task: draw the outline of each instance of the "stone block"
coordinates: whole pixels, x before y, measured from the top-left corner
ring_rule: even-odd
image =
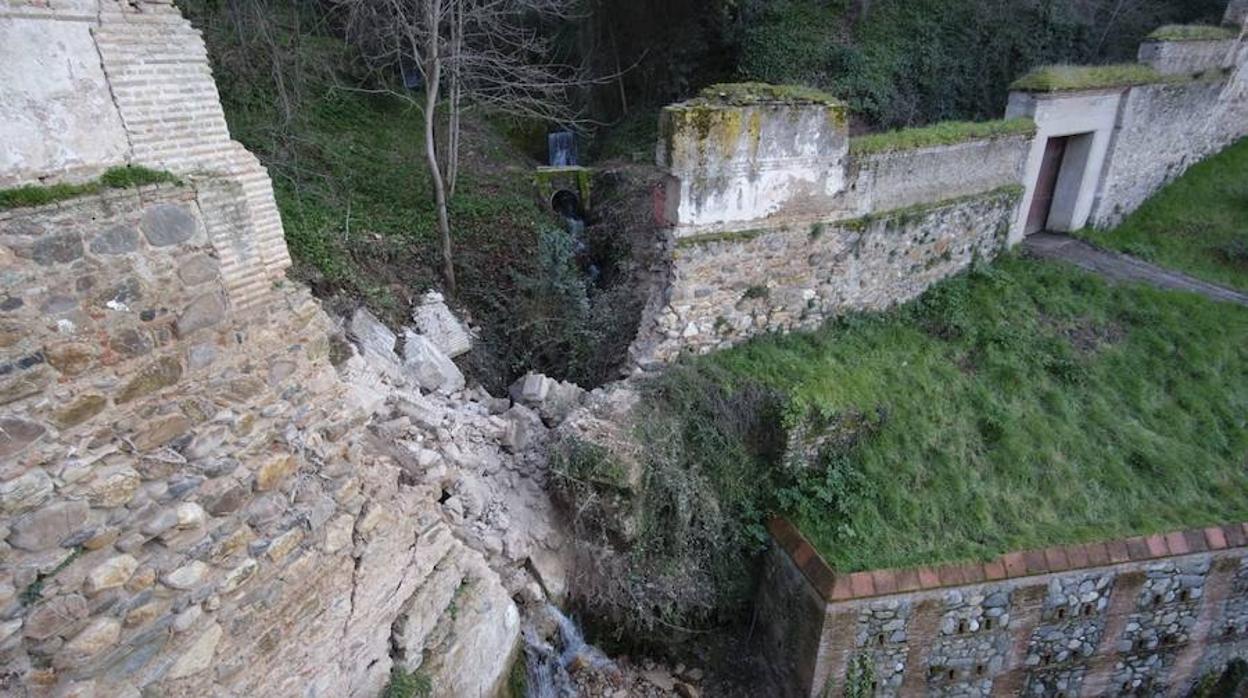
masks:
[[[225,316],[226,310],[225,301],[219,293],[211,292],[198,297],[188,304],[176,321],[175,327],[179,337],[185,337],[198,330],[212,327],[222,322]]]
[[[426,337],[407,331],[405,335],[403,366],[405,374],[425,390],[448,394],[462,389],[466,383],[464,377],[457,366]]]
[[[67,632],[89,615],[89,609],[86,599],[77,593],[57,596],[37,604],[28,614],[23,629],[23,636],[36,641],[42,641]]]
[[[86,576],[85,590],[91,594],[95,594],[106,590],[124,586],[138,568],[139,563],[133,556],[124,554],[113,557],[92,569]]]
[[[176,384],[181,379],[183,370],[179,361],[172,357],[163,357],[144,367],[133,377],[116,397],[116,403],[122,404],[153,393]]]
[[[166,575],[161,580],[165,585],[178,590],[191,590],[202,581],[209,569],[206,564],[197,560],[192,560],[184,566],[180,567]]]
[[[63,374],[73,376],[81,373],[91,367],[95,359],[95,350],[89,345],[73,342],[69,342],[49,347],[45,352],[48,364]]]
[[[136,251],[139,245],[139,235],[137,230],[131,226],[120,224],[108,227],[93,237],[89,245],[89,249],[93,254],[104,255],[116,255],[130,253]]]
[[[85,495],[92,506],[105,509],[122,506],[132,499],[141,483],[141,478],[135,470],[127,465],[115,465],[99,469],[85,487]]]
[[[435,291],[429,291],[422,297],[421,301],[413,311],[412,320],[417,332],[424,336],[449,358],[454,358],[471,350],[473,341],[467,330],[446,304],[442,295]]]
[[[278,486],[282,481],[296,470],[298,466],[298,462],[292,454],[278,454],[266,460],[257,471],[255,482],[255,490],[261,492],[270,490]]]
[[[131,437],[131,441],[140,452],[147,452],[164,445],[186,434],[191,428],[190,420],[182,414],[171,414],[154,418],[142,424],[137,432]]]
[[[89,526],[88,517],[89,508],[86,502],[74,500],[57,502],[21,516],[12,522],[8,542],[15,547],[25,551],[37,552],[57,547],[73,535]]]
[[[99,617],[94,620],[71,640],[65,645],[66,658],[65,667],[86,660],[116,645],[120,637],[121,625],[119,620],[109,617]]]
[[[72,232],[45,235],[36,239],[27,246],[16,248],[19,254],[27,257],[41,266],[49,266],[57,264],[65,264],[82,258],[84,250],[82,240],[79,234]]]
[[[158,204],[149,208],[143,213],[139,226],[150,244],[156,247],[163,247],[179,244],[190,240],[196,232],[196,220],[184,206],[169,204]]]
[[[12,516],[37,508],[50,498],[54,489],[52,481],[46,472],[41,469],[36,468],[18,477],[0,484],[0,511],[7,516]]]
[[[212,665],[216,650],[224,632],[219,624],[213,623],[182,653],[170,669],[167,678],[173,680],[189,677],[209,669]]]
[[[178,276],[182,283],[188,286],[194,286],[210,282],[219,278],[220,272],[217,260],[205,254],[200,254],[194,256],[182,263],[178,270]]]
[[[348,329],[349,334],[360,348],[362,353],[391,361],[396,361],[395,347],[398,337],[367,309],[361,308],[356,310],[351,319]]]
[[[88,394],[79,397],[68,405],[54,413],[52,422],[63,431],[75,427],[91,419],[104,410],[107,405],[107,399],[101,395],[95,394]]]

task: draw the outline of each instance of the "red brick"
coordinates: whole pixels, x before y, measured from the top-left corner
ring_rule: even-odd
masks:
[[[942,586],[958,586],[965,583],[962,573],[961,567],[954,565],[948,565],[938,568],[938,573]]]
[[[1068,570],[1071,566],[1063,549],[1054,547],[1046,549],[1044,551],[1045,558],[1048,569],[1052,572],[1058,572]]]
[[[798,567],[803,567],[808,561],[814,557],[815,553],[814,549],[806,541],[801,541],[791,552],[791,557]]]
[[[999,559],[988,562],[983,565],[984,577],[986,580],[993,581],[1003,579],[1007,576],[1006,570],[1003,562]]]
[[[920,585],[923,589],[930,589],[937,588],[941,586],[939,575],[937,571],[928,567],[918,569],[918,574]]]
[[[1109,547],[1104,543],[1092,543],[1084,546],[1088,557],[1089,566],[1103,566],[1109,564],[1110,560],[1110,554]]]
[[[1023,553],[1027,574],[1032,575],[1043,574],[1049,571],[1047,561],[1043,550],[1032,550]]]
[[[850,582],[850,575],[842,574],[835,575],[834,583],[829,596],[827,600],[834,601],[840,601],[853,598],[853,593]]]
[[[768,525],[769,530],[777,544],[792,557],[804,541],[801,535],[794,526],[785,519],[777,518],[773,518]]]
[[[850,575],[850,584],[854,596],[858,598],[873,596],[875,591],[871,572],[858,572]]]
[[[1106,544],[1109,556],[1109,561],[1114,564],[1129,561],[1131,557],[1129,550],[1129,540],[1120,540],[1116,541],[1112,541]]]
[[[978,564],[967,564],[959,566],[959,570],[964,584],[971,584],[983,582],[985,578],[982,565]]]
[[[1020,552],[1012,552],[1002,556],[1001,560],[1008,577],[1020,577],[1026,575],[1026,565],[1024,555]]]
[[[895,573],[891,570],[877,570],[872,572],[872,577],[875,589],[877,595],[891,594],[897,592],[897,583],[895,577]]]
[[[1124,542],[1126,543],[1129,557],[1131,561],[1146,560],[1151,557],[1148,545],[1145,538],[1140,536],[1129,538]]]
[[[1243,547],[1248,544],[1248,534],[1245,533],[1240,525],[1223,526],[1222,528],[1230,547]]]
[[[1209,527],[1203,531],[1207,546],[1211,550],[1220,550],[1228,547],[1226,537],[1221,529],[1217,527]]]
[[[1184,534],[1189,550],[1194,553],[1207,552],[1209,549],[1206,543],[1203,530],[1192,529],[1185,532]]]
[[[1182,555],[1191,552],[1182,532],[1173,532],[1160,536],[1150,536],[1149,541],[1150,552],[1157,556],[1156,549],[1152,539],[1159,537],[1164,538],[1165,548],[1170,555]]]
[[[836,580],[836,576],[819,555],[814,555],[801,568],[807,579],[825,600],[830,600]]]
[[[897,582],[897,591],[902,592],[909,592],[921,589],[922,587],[919,577],[918,570],[911,568],[898,571],[896,576]]]
[[[1066,546],[1063,550],[1069,563],[1069,569],[1082,569],[1090,566],[1089,554],[1086,547],[1082,545]]]
[[[1165,557],[1170,554],[1164,535],[1160,534],[1156,534],[1146,537],[1145,541],[1148,553],[1151,558]]]

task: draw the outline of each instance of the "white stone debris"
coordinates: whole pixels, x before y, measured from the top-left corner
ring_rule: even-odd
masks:
[[[445,353],[426,337],[406,330],[404,342],[403,368],[406,374],[424,390],[448,394],[461,390],[466,384],[462,373]]]
[[[455,358],[471,350],[472,346],[472,339],[467,329],[447,306],[441,293],[434,291],[428,291],[412,313],[412,320],[416,330],[450,358]]]

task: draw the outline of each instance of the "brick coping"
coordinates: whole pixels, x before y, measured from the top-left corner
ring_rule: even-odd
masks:
[[[838,602],[1017,578],[1229,549],[1248,547],[1248,523],[1220,526],[1144,536],[1137,536],[1105,542],[1059,546],[1004,554],[987,562],[952,564],[913,568],[870,570],[846,574],[835,572],[797,528],[786,519],[778,517],[769,520],[767,527],[774,541],[790,558],[825,602]]]

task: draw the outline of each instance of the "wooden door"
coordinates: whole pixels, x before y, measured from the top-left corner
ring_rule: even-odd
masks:
[[[1029,212],[1025,231],[1027,235],[1044,230],[1050,213],[1057,181],[1069,137],[1049,138],[1046,145]]]

